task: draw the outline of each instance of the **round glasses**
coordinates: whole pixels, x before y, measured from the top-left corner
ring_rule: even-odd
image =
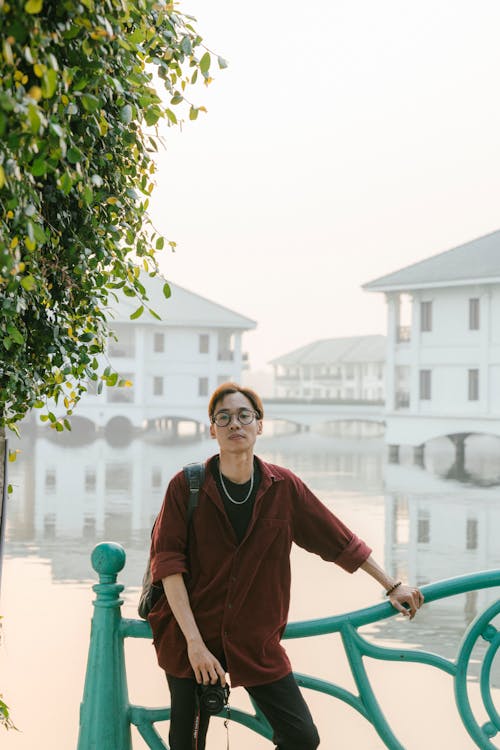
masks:
[[[216,415],[212,417],[212,422],[221,427],[226,427],[231,423],[233,416],[237,418],[235,419],[242,425],[249,425],[255,420],[258,415],[255,412],[248,409],[242,409],[237,412],[231,413],[222,411],[217,413]]]

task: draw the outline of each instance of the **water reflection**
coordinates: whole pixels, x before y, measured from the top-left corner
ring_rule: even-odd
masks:
[[[96,542],[106,539],[118,541],[127,549],[128,563],[121,577],[126,586],[137,586],[143,569],[150,530],[169,479],[184,463],[202,459],[215,449],[215,443],[201,438],[167,445],[136,438],[121,446],[102,437],[80,445],[74,436],[58,435],[47,437],[26,436],[20,443],[21,456],[11,469],[11,481],[15,488],[8,510],[7,554],[12,557],[38,556],[50,561],[53,580],[62,582],[93,579],[88,553]],[[337,504],[340,495],[369,517],[379,509],[384,513],[384,531],[380,546],[384,549],[385,567],[392,575],[421,584],[483,569],[500,567],[498,532],[500,528],[499,489],[463,484],[446,479],[446,461],[453,462],[453,452],[442,442],[426,453],[426,470],[403,459],[401,465],[385,464],[385,447],[380,440],[350,440],[307,433],[262,438],[258,452],[270,462],[286,465],[299,474],[325,501]],[[422,647],[453,658],[466,625],[498,595],[492,590],[484,590],[434,603],[420,613],[418,627],[410,631],[396,617],[371,627],[370,632],[388,641],[416,642]],[[490,477],[500,470],[500,457],[479,441],[475,445],[484,453],[471,451],[469,460],[475,471]]]

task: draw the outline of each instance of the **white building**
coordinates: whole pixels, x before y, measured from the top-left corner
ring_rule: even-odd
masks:
[[[420,446],[430,439],[445,435],[459,442],[472,433],[500,435],[500,230],[491,234],[409,266],[364,285],[365,290],[385,293],[388,307],[386,402],[386,443],[396,446],[403,444]]]
[[[110,339],[107,354],[111,366],[124,380],[132,382],[130,387],[104,387],[102,394],[97,394],[96,384],[89,380],[89,393],[83,397],[76,412],[77,416],[87,418],[100,428],[109,425],[113,421],[126,419],[136,428],[155,420],[164,419],[207,422],[206,411],[208,396],[218,385],[228,380],[239,381],[248,356],[242,351],[242,336],[245,331],[255,328],[256,322],[229,309],[174,284],[170,284],[171,296],[167,301],[163,294],[164,278],[142,275],[141,280],[148,293],[149,305],[162,319],[158,320],[146,310],[139,319],[131,320],[130,316],[138,307],[137,299],[121,296],[119,304],[113,304],[113,317],[109,323],[118,340]]]
[[[275,378],[275,398],[322,398],[340,400],[384,400],[384,376],[386,349],[385,337],[380,335],[325,339],[316,341],[272,360]]]

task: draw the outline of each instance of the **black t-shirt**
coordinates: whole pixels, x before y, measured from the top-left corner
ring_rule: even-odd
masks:
[[[218,490],[228,517],[233,527],[237,538],[238,544],[243,540],[250,522],[253,510],[255,499],[261,478],[258,463],[254,457],[254,479],[252,491],[247,500],[243,502],[247,496],[250,489],[251,480],[242,484],[234,483],[223,475],[224,486],[234,502],[228,498],[220,480],[219,471],[219,459],[217,456],[211,463],[211,470],[217,485]]]

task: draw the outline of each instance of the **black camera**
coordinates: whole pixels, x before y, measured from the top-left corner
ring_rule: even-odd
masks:
[[[216,684],[198,685],[199,703],[201,708],[211,715],[219,714],[227,704],[229,699],[230,690],[228,685],[222,686],[219,678]]]

